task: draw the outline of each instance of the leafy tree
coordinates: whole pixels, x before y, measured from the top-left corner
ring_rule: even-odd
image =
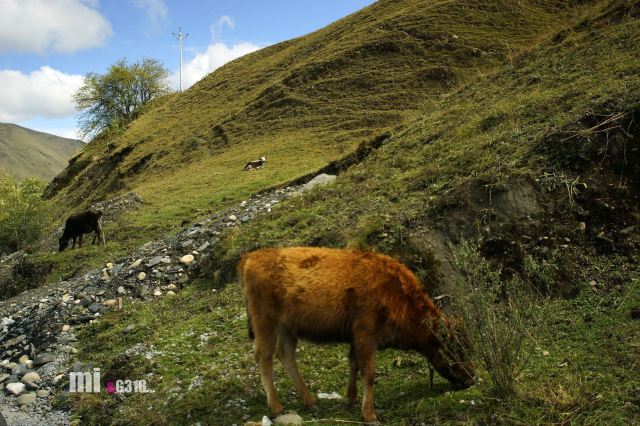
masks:
[[[6,251],[11,252],[21,249],[39,239],[47,223],[47,216],[44,204],[41,197],[45,187],[44,183],[35,178],[31,178],[18,182],[4,170],[0,168],[0,252]]]
[[[129,65],[125,58],[110,66],[105,74],[90,73],[86,75],[83,85],[74,95],[75,106],[81,113],[79,123],[80,132],[84,136],[94,136],[106,130],[120,128],[124,126],[136,118],[144,104],[154,98],[169,92],[168,76],[169,72],[157,59],[146,58],[141,61]]]

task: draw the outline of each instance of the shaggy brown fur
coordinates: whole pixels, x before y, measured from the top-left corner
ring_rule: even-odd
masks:
[[[295,356],[295,348],[299,338],[317,342],[347,342],[351,344],[350,359],[350,371],[347,393],[350,402],[355,403],[357,399],[356,380],[359,371],[363,381],[362,413],[366,422],[376,421],[373,400],[373,388],[376,350],[390,347],[417,351],[428,357],[437,371],[456,385],[467,387],[473,384],[474,366],[467,359],[468,340],[456,338],[464,335],[455,329],[455,323],[446,319],[423,290],[417,279],[404,265],[382,254],[323,248],[300,247],[260,250],[244,255],[237,268],[256,342],[256,357],[269,407],[274,415],[284,410],[278,399],[272,377],[272,357],[276,352],[306,405],[314,405],[316,401],[307,388],[298,371]]]

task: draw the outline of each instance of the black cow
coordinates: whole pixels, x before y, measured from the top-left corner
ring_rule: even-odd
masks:
[[[257,169],[261,169],[266,161],[266,157],[261,157],[259,158],[261,159],[248,162],[244,167],[245,171]]]
[[[79,237],[79,247],[82,247],[82,238],[84,234],[94,232],[95,234],[92,243],[93,246],[98,238],[98,243],[104,245],[105,241],[104,234],[102,228],[102,211],[95,211],[89,210],[78,214],[70,216],[66,222],[63,234],[59,240],[59,251],[65,250],[68,246],[70,240],[73,240],[72,250],[75,248],[76,238]]]

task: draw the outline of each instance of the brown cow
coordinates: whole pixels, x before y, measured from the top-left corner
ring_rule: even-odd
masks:
[[[383,254],[323,248],[299,247],[259,250],[245,255],[238,264],[238,274],[246,302],[250,331],[255,334],[256,357],[269,408],[274,415],[283,411],[283,407],[278,400],[272,374],[272,359],[275,351],[306,406],[315,405],[316,399],[311,395],[299,373],[295,357],[295,349],[299,338],[317,342],[346,342],[351,344],[349,360],[350,367],[347,394],[350,404],[357,401],[356,385],[358,372],[362,374],[363,390],[362,412],[365,422],[376,421],[372,394],[375,371],[375,351],[384,348],[397,348],[417,351],[426,356],[440,374],[457,386],[468,387],[474,383],[474,366],[468,359],[468,339],[456,326],[456,322],[448,320],[429,298],[412,272],[399,262]]]

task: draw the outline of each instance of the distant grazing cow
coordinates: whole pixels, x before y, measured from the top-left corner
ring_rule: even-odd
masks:
[[[265,163],[266,161],[266,157],[261,157],[259,158],[261,159],[248,162],[244,167],[244,170],[247,171],[256,169],[261,169]]]
[[[297,341],[301,338],[316,342],[346,342],[352,344],[349,356],[350,371],[346,396],[353,405],[357,400],[356,378],[359,371],[363,381],[362,413],[366,422],[376,421],[373,400],[373,387],[375,371],[375,354],[378,349],[395,348],[417,351],[426,356],[437,371],[457,387],[467,388],[474,383],[474,365],[468,359],[469,341],[461,326],[461,322],[446,318],[423,290],[415,275],[399,262],[385,255],[373,253],[323,248],[300,247],[260,250],[244,255],[237,267],[249,318],[250,336],[255,337],[256,357],[269,408],[274,415],[283,411],[273,382],[272,369],[273,353],[277,353],[279,358],[305,404],[309,406],[315,405],[316,399],[311,395],[299,373],[295,357]]]
[[[92,244],[96,244],[96,239],[104,245],[105,243],[104,234],[102,228],[102,211],[93,211],[89,210],[78,214],[70,216],[66,222],[63,234],[59,240],[59,251],[65,250],[68,246],[70,240],[73,240],[72,250],[75,248],[76,238],[79,237],[79,247],[81,247],[83,235],[89,233],[93,232],[95,233]]]

